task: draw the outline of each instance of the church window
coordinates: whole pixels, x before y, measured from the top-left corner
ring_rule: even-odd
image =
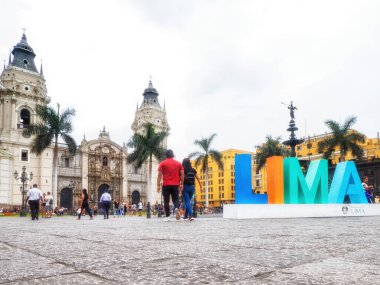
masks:
[[[26,66],[28,63],[28,62],[25,58],[24,61],[23,61]]]
[[[27,128],[30,123],[30,111],[26,109],[22,109],[20,113],[20,128]]]
[[[107,157],[103,157],[103,166],[108,166],[108,158]]]
[[[29,161],[29,151],[24,149],[21,149],[21,161]]]
[[[64,158],[64,163],[65,167],[69,167],[69,162],[70,162],[69,158],[65,157],[67,158]]]

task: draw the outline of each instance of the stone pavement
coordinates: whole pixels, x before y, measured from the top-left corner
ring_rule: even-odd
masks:
[[[312,218],[306,219],[228,220],[218,217],[198,218],[194,222],[180,221],[165,222],[155,217],[148,219],[144,217],[111,218],[105,221],[100,215],[91,222],[87,216],[78,222],[74,217],[58,217],[31,222],[28,218],[0,218],[0,284],[380,284],[380,241],[379,236],[380,224],[379,217]]]

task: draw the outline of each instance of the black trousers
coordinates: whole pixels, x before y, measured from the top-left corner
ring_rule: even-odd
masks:
[[[38,219],[39,209],[39,200],[29,200],[28,202],[30,206],[32,220]]]
[[[111,202],[109,201],[104,201],[103,200],[102,205],[104,212],[104,219],[108,219],[109,217],[109,212],[111,204]]]
[[[170,215],[170,206],[169,208],[170,196],[171,196],[174,207],[174,208],[178,208],[179,198],[179,186],[177,185],[170,185],[168,186],[163,186],[162,191],[162,192],[164,199],[164,205],[166,217],[169,217]]]
[[[93,217],[91,209],[88,203],[86,204],[82,204],[81,208],[81,212],[78,216],[78,219],[82,218],[81,217],[81,215],[83,211],[83,209],[85,209],[87,213],[88,213],[91,218]]]

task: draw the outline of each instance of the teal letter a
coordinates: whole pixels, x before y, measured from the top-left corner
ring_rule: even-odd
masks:
[[[343,162],[337,164],[334,175],[332,183],[330,188],[329,199],[329,203],[335,203],[339,204],[344,202],[345,195],[348,195],[351,203],[357,203],[364,204],[368,203],[363,189],[361,183],[360,178],[355,165],[353,161],[349,161]]]
[[[284,199],[286,204],[311,204],[315,203],[324,204],[328,204],[328,169],[327,160],[319,160],[311,162],[305,179],[300,166],[298,159],[293,157],[284,159]]]

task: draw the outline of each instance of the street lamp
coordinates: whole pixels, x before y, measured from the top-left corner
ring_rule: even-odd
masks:
[[[24,166],[23,165],[21,175],[20,177],[16,169],[14,172],[14,177],[16,180],[20,180],[22,183],[22,187],[21,191],[22,197],[22,206],[20,214],[20,217],[24,217],[26,216],[26,212],[25,195],[27,191],[25,190],[25,186],[27,183],[27,181],[31,181],[33,177],[33,173],[31,171],[28,178],[28,174],[26,171],[26,167]]]

